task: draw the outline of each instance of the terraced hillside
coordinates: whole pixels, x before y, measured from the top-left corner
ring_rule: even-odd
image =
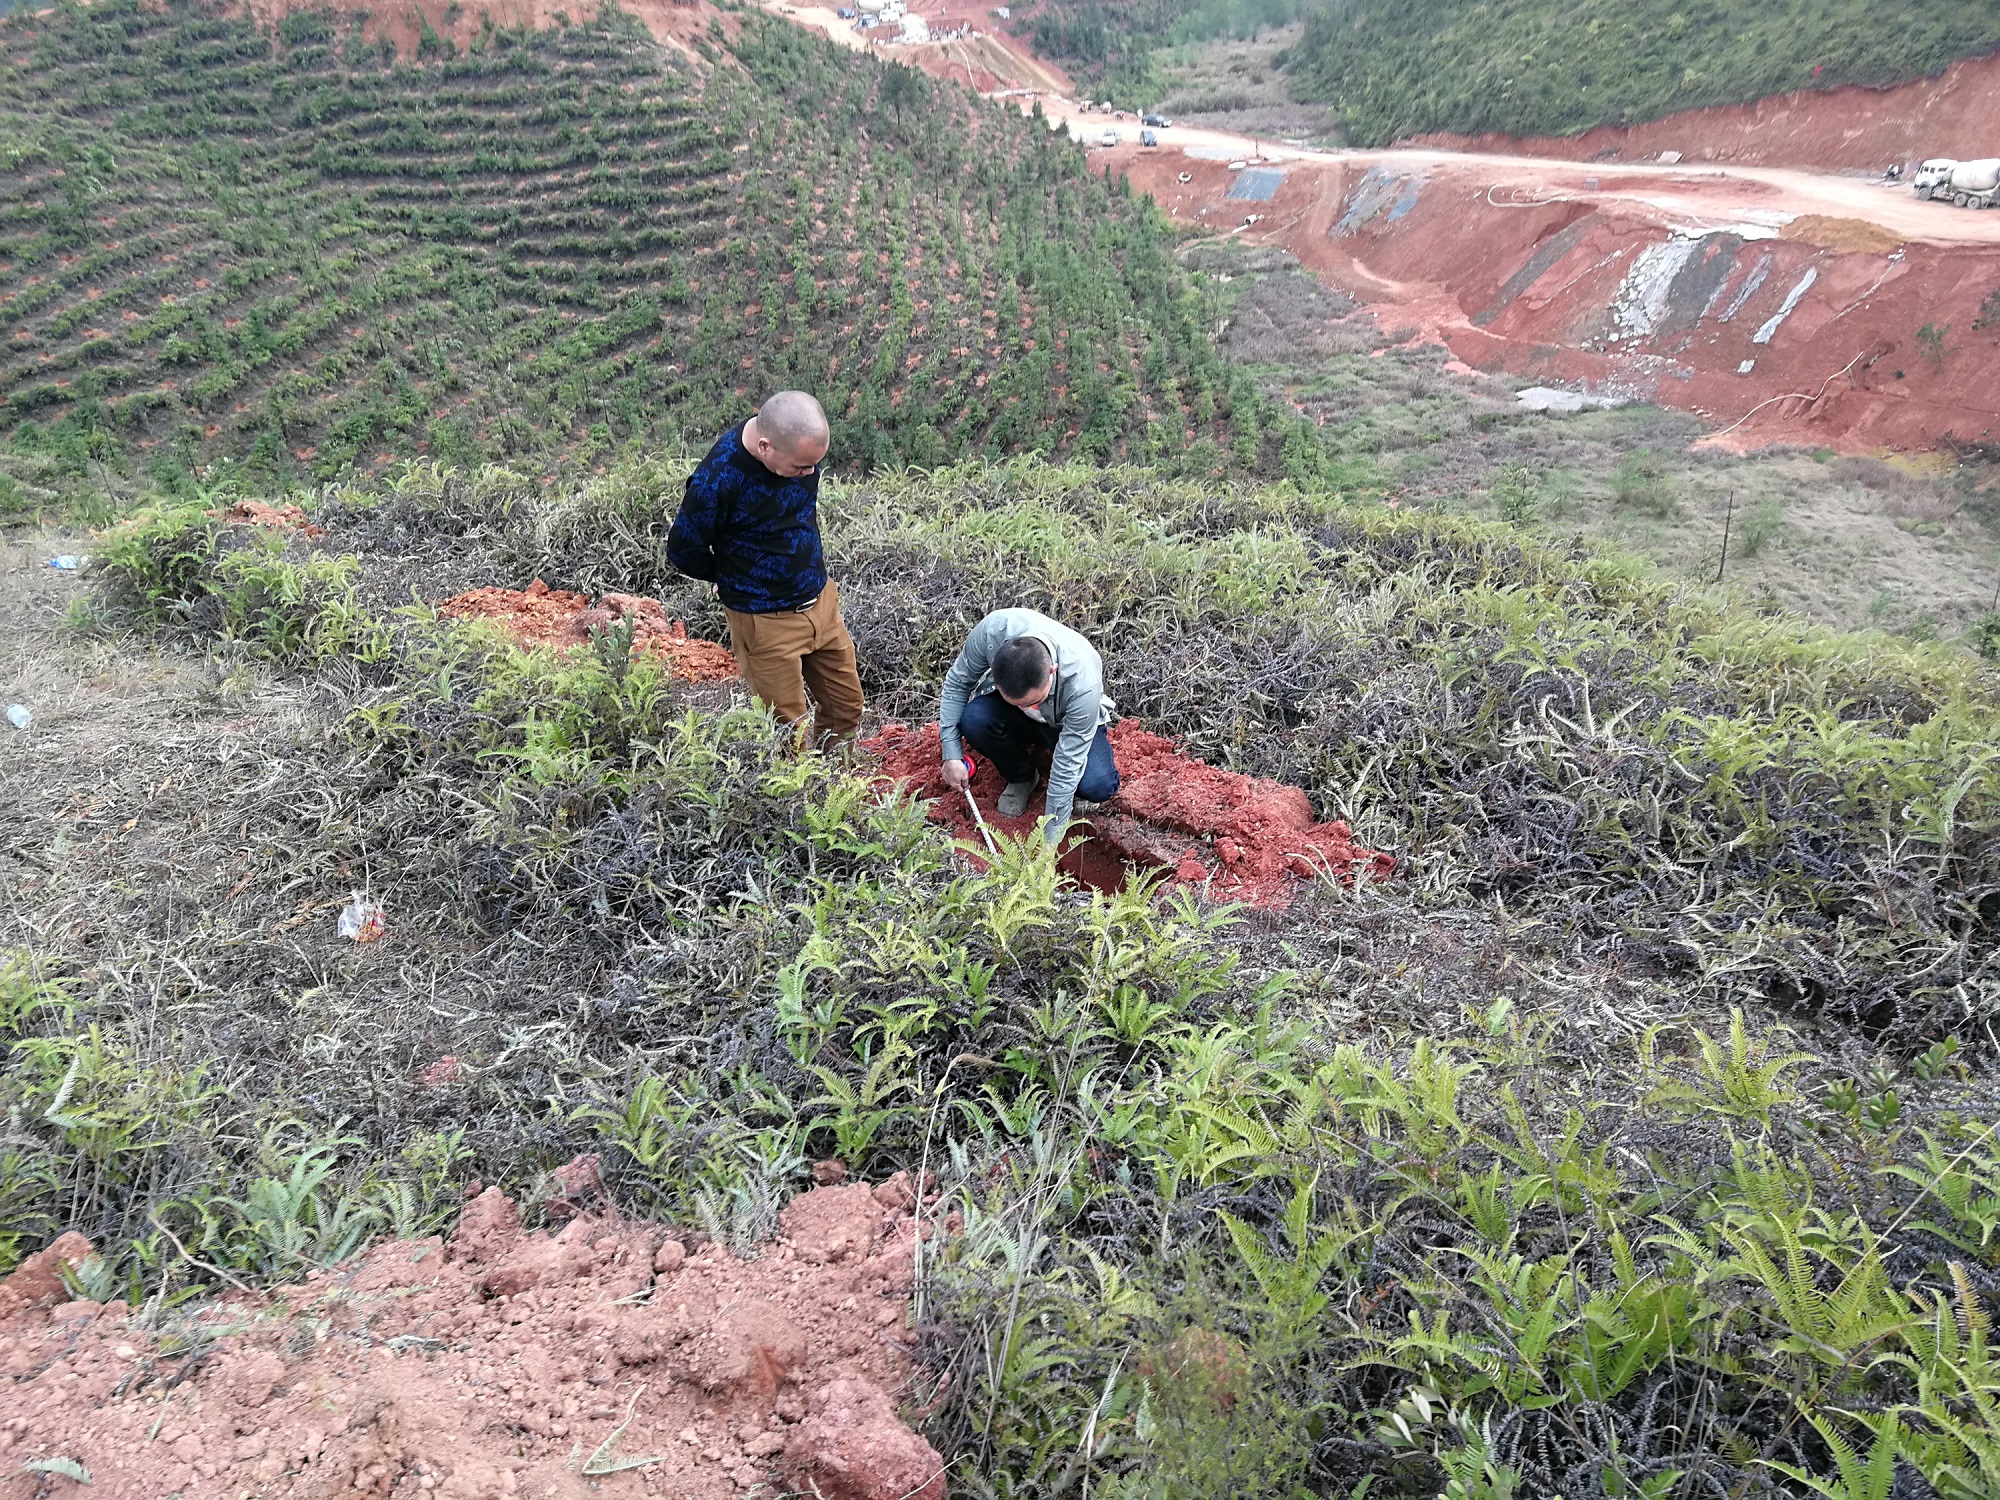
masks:
[[[229,455],[269,471],[324,475],[418,452],[452,460],[537,453],[584,460],[618,443],[703,438],[766,388],[801,381],[829,395],[839,455],[856,464],[1028,449],[1170,458],[1199,470],[1279,455],[1206,339],[1208,310],[1174,267],[1156,209],[1088,173],[1080,153],[1033,124],[759,18],[715,22],[692,62],[614,11],[544,32],[484,30],[465,56],[434,34],[404,63],[347,16],[292,14],[272,34],[194,4],[111,1],[0,21],[0,317],[0,429],[13,447],[84,460],[142,458],[161,474]]]

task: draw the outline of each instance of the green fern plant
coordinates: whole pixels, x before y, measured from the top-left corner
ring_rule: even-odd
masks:
[[[1865,1454],[1858,1450],[1829,1418],[1810,1409],[1803,1414],[1832,1454],[1837,1468],[1833,1476],[1817,1476],[1798,1466],[1769,1459],[1757,1459],[1759,1465],[1791,1478],[1825,1500],[1888,1500],[1895,1477],[1898,1430],[1893,1419],[1882,1422]]]
[[[1668,1081],[1654,1088],[1646,1101],[1744,1120],[1770,1130],[1772,1110],[1797,1104],[1798,1092],[1782,1083],[1785,1076],[1809,1060],[1803,1053],[1772,1055],[1768,1044],[1750,1038],[1742,1009],[1732,1009],[1726,1042],[1698,1029],[1694,1033],[1698,1051],[1693,1079]],[[1640,1047],[1641,1064],[1649,1075],[1661,1071],[1656,1052],[1660,1027],[1652,1027],[1643,1035]]]
[[[1330,1294],[1320,1288],[1324,1277],[1360,1235],[1350,1230],[1319,1228],[1313,1220],[1317,1178],[1297,1184],[1284,1213],[1284,1226],[1291,1253],[1286,1257],[1273,1253],[1261,1235],[1249,1225],[1223,1210],[1218,1214],[1243,1265],[1250,1272],[1264,1298],[1265,1309],[1282,1338],[1299,1337],[1315,1323],[1328,1304]]]

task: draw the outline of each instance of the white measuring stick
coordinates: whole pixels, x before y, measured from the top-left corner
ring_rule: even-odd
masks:
[[[986,814],[980,811],[980,805],[972,799],[972,788],[968,786],[960,786],[959,790],[966,795],[966,806],[972,809],[972,821],[980,826],[980,838],[986,839],[986,851],[998,860],[1001,851],[994,847],[994,835],[991,828],[986,827]]]

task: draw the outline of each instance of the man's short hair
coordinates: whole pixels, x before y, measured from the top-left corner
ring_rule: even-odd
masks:
[[[829,424],[821,404],[810,393],[789,390],[776,393],[767,399],[757,412],[758,431],[776,447],[787,455],[797,455],[809,449],[824,449],[830,440]]]
[[[1009,699],[1026,697],[1043,686],[1053,660],[1046,646],[1036,638],[1022,636],[1009,641],[996,652],[992,662],[995,685],[1003,696]]]

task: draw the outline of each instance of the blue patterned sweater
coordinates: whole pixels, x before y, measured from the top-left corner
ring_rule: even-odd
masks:
[[[673,566],[689,576],[714,582],[723,606],[741,613],[768,613],[807,604],[823,591],[827,578],[817,517],[818,470],[797,478],[779,477],[744,449],[740,425],[724,434],[691,474],[668,540],[668,557]]]

